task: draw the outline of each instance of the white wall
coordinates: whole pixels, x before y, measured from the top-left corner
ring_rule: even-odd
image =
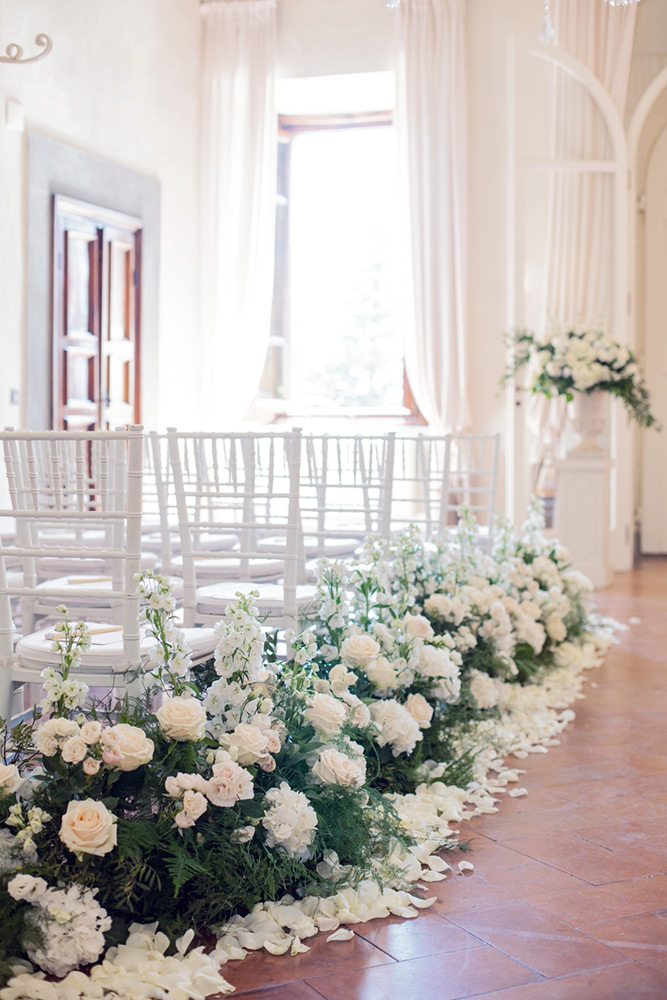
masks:
[[[191,357],[185,346],[197,335],[196,309],[200,31],[198,0],[54,0],[3,0],[0,24],[0,51],[13,41],[23,46],[26,56],[38,51],[32,40],[41,31],[52,37],[53,51],[37,63],[0,65],[0,426],[21,423],[20,407],[9,405],[10,388],[24,389],[24,379],[30,376],[30,358],[23,367],[23,336],[25,317],[25,244],[26,135],[5,126],[6,100],[18,101],[24,110],[26,128],[156,178],[161,182],[160,351],[154,362],[159,368],[159,398],[143,399],[145,424],[189,423],[194,382]]]

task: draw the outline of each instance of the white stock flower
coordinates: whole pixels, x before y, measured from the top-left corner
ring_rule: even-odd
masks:
[[[357,676],[354,672],[350,671],[342,664],[338,664],[329,670],[328,681],[334,694],[340,697],[347,691],[351,685],[355,684],[357,680]]]
[[[298,791],[292,790],[286,782],[282,782],[278,788],[271,789],[266,793],[265,800],[269,805],[262,820],[262,824],[267,832],[266,842],[269,847],[279,847],[290,856],[305,860],[310,856],[309,846],[312,842],[317,825],[317,815],[304,794]]]
[[[498,687],[493,679],[486,673],[473,669],[470,673],[470,691],[479,709],[489,709],[493,707],[498,703],[499,697]]]

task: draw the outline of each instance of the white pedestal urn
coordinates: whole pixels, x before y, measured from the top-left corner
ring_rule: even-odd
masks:
[[[577,443],[567,451],[568,457],[583,456],[602,456],[607,454],[599,439],[607,430],[607,413],[608,403],[607,394],[599,389],[595,389],[590,392],[575,392],[574,397],[570,405],[569,418],[571,426],[578,438]]]
[[[556,534],[569,550],[575,567],[586,574],[596,587],[604,587],[611,581],[612,575],[609,554],[609,540],[610,476],[612,464],[607,451],[600,442],[600,437],[608,432],[608,394],[600,390],[575,393],[568,416],[570,425],[579,440],[568,450],[566,458],[556,462],[557,487],[555,526]]]

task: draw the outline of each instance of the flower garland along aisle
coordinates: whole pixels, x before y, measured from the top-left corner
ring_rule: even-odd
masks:
[[[144,698],[111,705],[88,703],[86,688],[72,676],[89,640],[85,626],[64,620],[55,627],[62,669],[45,671],[45,695],[31,721],[4,732],[4,763],[0,767],[0,958],[6,983],[0,1000],[138,997],[196,998],[231,991],[218,967],[263,947],[275,954],[307,950],[304,940],[324,930],[336,941],[353,935],[341,926],[390,914],[413,916],[430,902],[422,893],[428,882],[445,878],[450,865],[434,852],[457,843],[450,825],[495,807],[496,800],[521,773],[504,765],[503,756],[546,749],[573,715],[566,707],[581,694],[584,670],[598,664],[609,640],[594,630],[587,581],[568,567],[566,553],[543,536],[537,507],[520,534],[503,527],[489,555],[477,543],[475,525],[465,517],[453,539],[428,545],[411,529],[389,543],[369,539],[358,562],[320,564],[317,602],[304,633],[286,636],[287,654],[280,657],[264,635],[251,597],[239,597],[218,627],[214,662],[193,668],[174,618],[168,582],[149,573],[139,581],[147,627],[154,637]],[[209,947],[189,949],[195,936]]]

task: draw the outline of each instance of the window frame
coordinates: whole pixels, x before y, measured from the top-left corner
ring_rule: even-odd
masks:
[[[392,111],[380,111],[325,114],[278,114],[278,152],[274,278],[271,323],[268,349],[282,347],[282,363],[285,382],[285,398],[269,395],[257,396],[255,405],[258,409],[274,411],[274,423],[295,418],[376,419],[391,420],[397,423],[427,425],[410,388],[404,359],[403,364],[403,405],[401,410],[381,407],[338,407],[328,411],[299,410],[290,405],[291,384],[290,331],[289,216],[292,142],[300,135],[313,132],[375,127],[391,127],[393,123]],[[266,367],[261,380],[265,377]]]

